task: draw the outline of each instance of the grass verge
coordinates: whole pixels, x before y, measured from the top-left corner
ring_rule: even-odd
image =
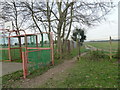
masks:
[[[37,87],[42,88],[118,88],[118,65],[117,60],[113,58],[111,61],[110,61],[108,56],[104,55],[103,57],[103,54],[104,53],[96,51],[98,52],[90,52],[86,55],[82,57],[81,58],[79,61],[77,61],[73,68],[65,72],[67,73],[67,74],[56,77],[57,79],[48,80],[47,83],[46,83],[42,85]],[[97,59],[95,58],[98,57]]]

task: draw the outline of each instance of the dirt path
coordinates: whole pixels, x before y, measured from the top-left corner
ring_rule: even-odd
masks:
[[[60,74],[68,69],[70,69],[74,64],[77,59],[76,57],[71,60],[65,60],[64,63],[58,65],[53,68],[49,69],[48,71],[41,75],[31,79],[27,79],[22,81],[21,83],[17,84],[20,88],[33,88],[39,85],[41,85],[45,83],[46,83],[47,79],[48,81],[49,79],[54,77],[54,78],[59,74]],[[87,53],[83,53],[81,56],[85,55]]]

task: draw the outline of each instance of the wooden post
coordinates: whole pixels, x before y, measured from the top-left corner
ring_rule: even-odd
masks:
[[[8,50],[9,60],[12,61],[11,55],[11,51],[10,42],[10,37],[8,37]]]
[[[36,34],[36,47],[38,47],[38,36]]]
[[[111,60],[112,58],[112,48],[111,44],[112,46],[111,35],[110,37],[110,42],[109,40],[110,46],[110,55],[109,56]]]
[[[68,53],[70,53],[70,41],[68,40],[67,42],[68,46],[67,44],[68,48]]]
[[[79,39],[77,39],[77,43],[78,53],[79,59],[80,57],[80,44]]]
[[[79,52],[79,59],[81,55],[80,48],[80,42],[78,40],[78,46],[79,50],[78,48]]]

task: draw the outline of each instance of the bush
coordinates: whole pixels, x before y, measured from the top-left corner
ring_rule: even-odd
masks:
[[[88,56],[87,57],[88,59],[93,60],[97,60],[97,61],[108,58],[110,57],[108,56],[102,51],[90,51]]]

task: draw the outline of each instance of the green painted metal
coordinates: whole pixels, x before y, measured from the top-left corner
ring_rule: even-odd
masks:
[[[14,60],[21,60],[20,53],[20,49],[12,49],[10,50],[11,54],[11,59]]]
[[[29,52],[28,55],[28,59],[33,62],[36,63],[40,64],[41,62],[41,65],[45,65],[49,63],[50,63],[51,57],[51,51],[49,50],[40,50],[42,51]],[[14,41],[14,37],[9,38],[11,39],[11,41],[12,45],[9,47],[13,48],[17,48],[15,49],[10,49],[10,53],[12,61],[13,60],[21,60],[21,56],[19,55],[21,55],[19,45],[18,45],[19,43],[16,38]],[[46,35],[49,35],[44,33],[42,35],[40,34],[37,36],[41,39],[38,40],[38,47],[46,48],[50,48],[50,42],[48,38],[50,38]],[[27,39],[28,47],[36,47],[36,35],[30,35],[32,36],[27,36]],[[0,57],[0,61],[3,60],[9,60],[9,56],[8,51],[7,49],[5,50],[0,50],[1,55]],[[2,37],[4,38],[0,39],[2,43],[0,43],[0,47],[2,48],[8,48],[8,38],[6,37]],[[22,41],[23,46],[22,44],[22,47],[23,47],[25,46],[25,42],[23,41],[24,39]],[[27,49],[23,48],[22,49],[22,52],[26,52],[26,50]],[[38,67],[38,66],[39,65],[35,66]]]
[[[9,59],[8,54],[8,50],[0,50],[1,56],[0,57],[0,61],[4,60],[8,60]],[[4,37],[0,38],[1,39],[0,42],[0,48],[8,48],[8,45],[6,43],[8,38]]]
[[[29,65],[28,69],[29,73],[30,73],[35,70],[40,68],[42,66],[50,64],[51,58],[51,52],[50,54],[51,50],[41,50],[39,51],[29,52],[28,55],[28,63],[29,61],[28,67]],[[33,49],[32,49],[28,51],[33,51]],[[35,50],[35,49],[34,48],[34,50]]]
[[[2,57],[1,55],[0,57],[1,57],[0,60],[0,61],[4,60],[8,60],[9,58],[8,54],[8,50],[0,50]]]

